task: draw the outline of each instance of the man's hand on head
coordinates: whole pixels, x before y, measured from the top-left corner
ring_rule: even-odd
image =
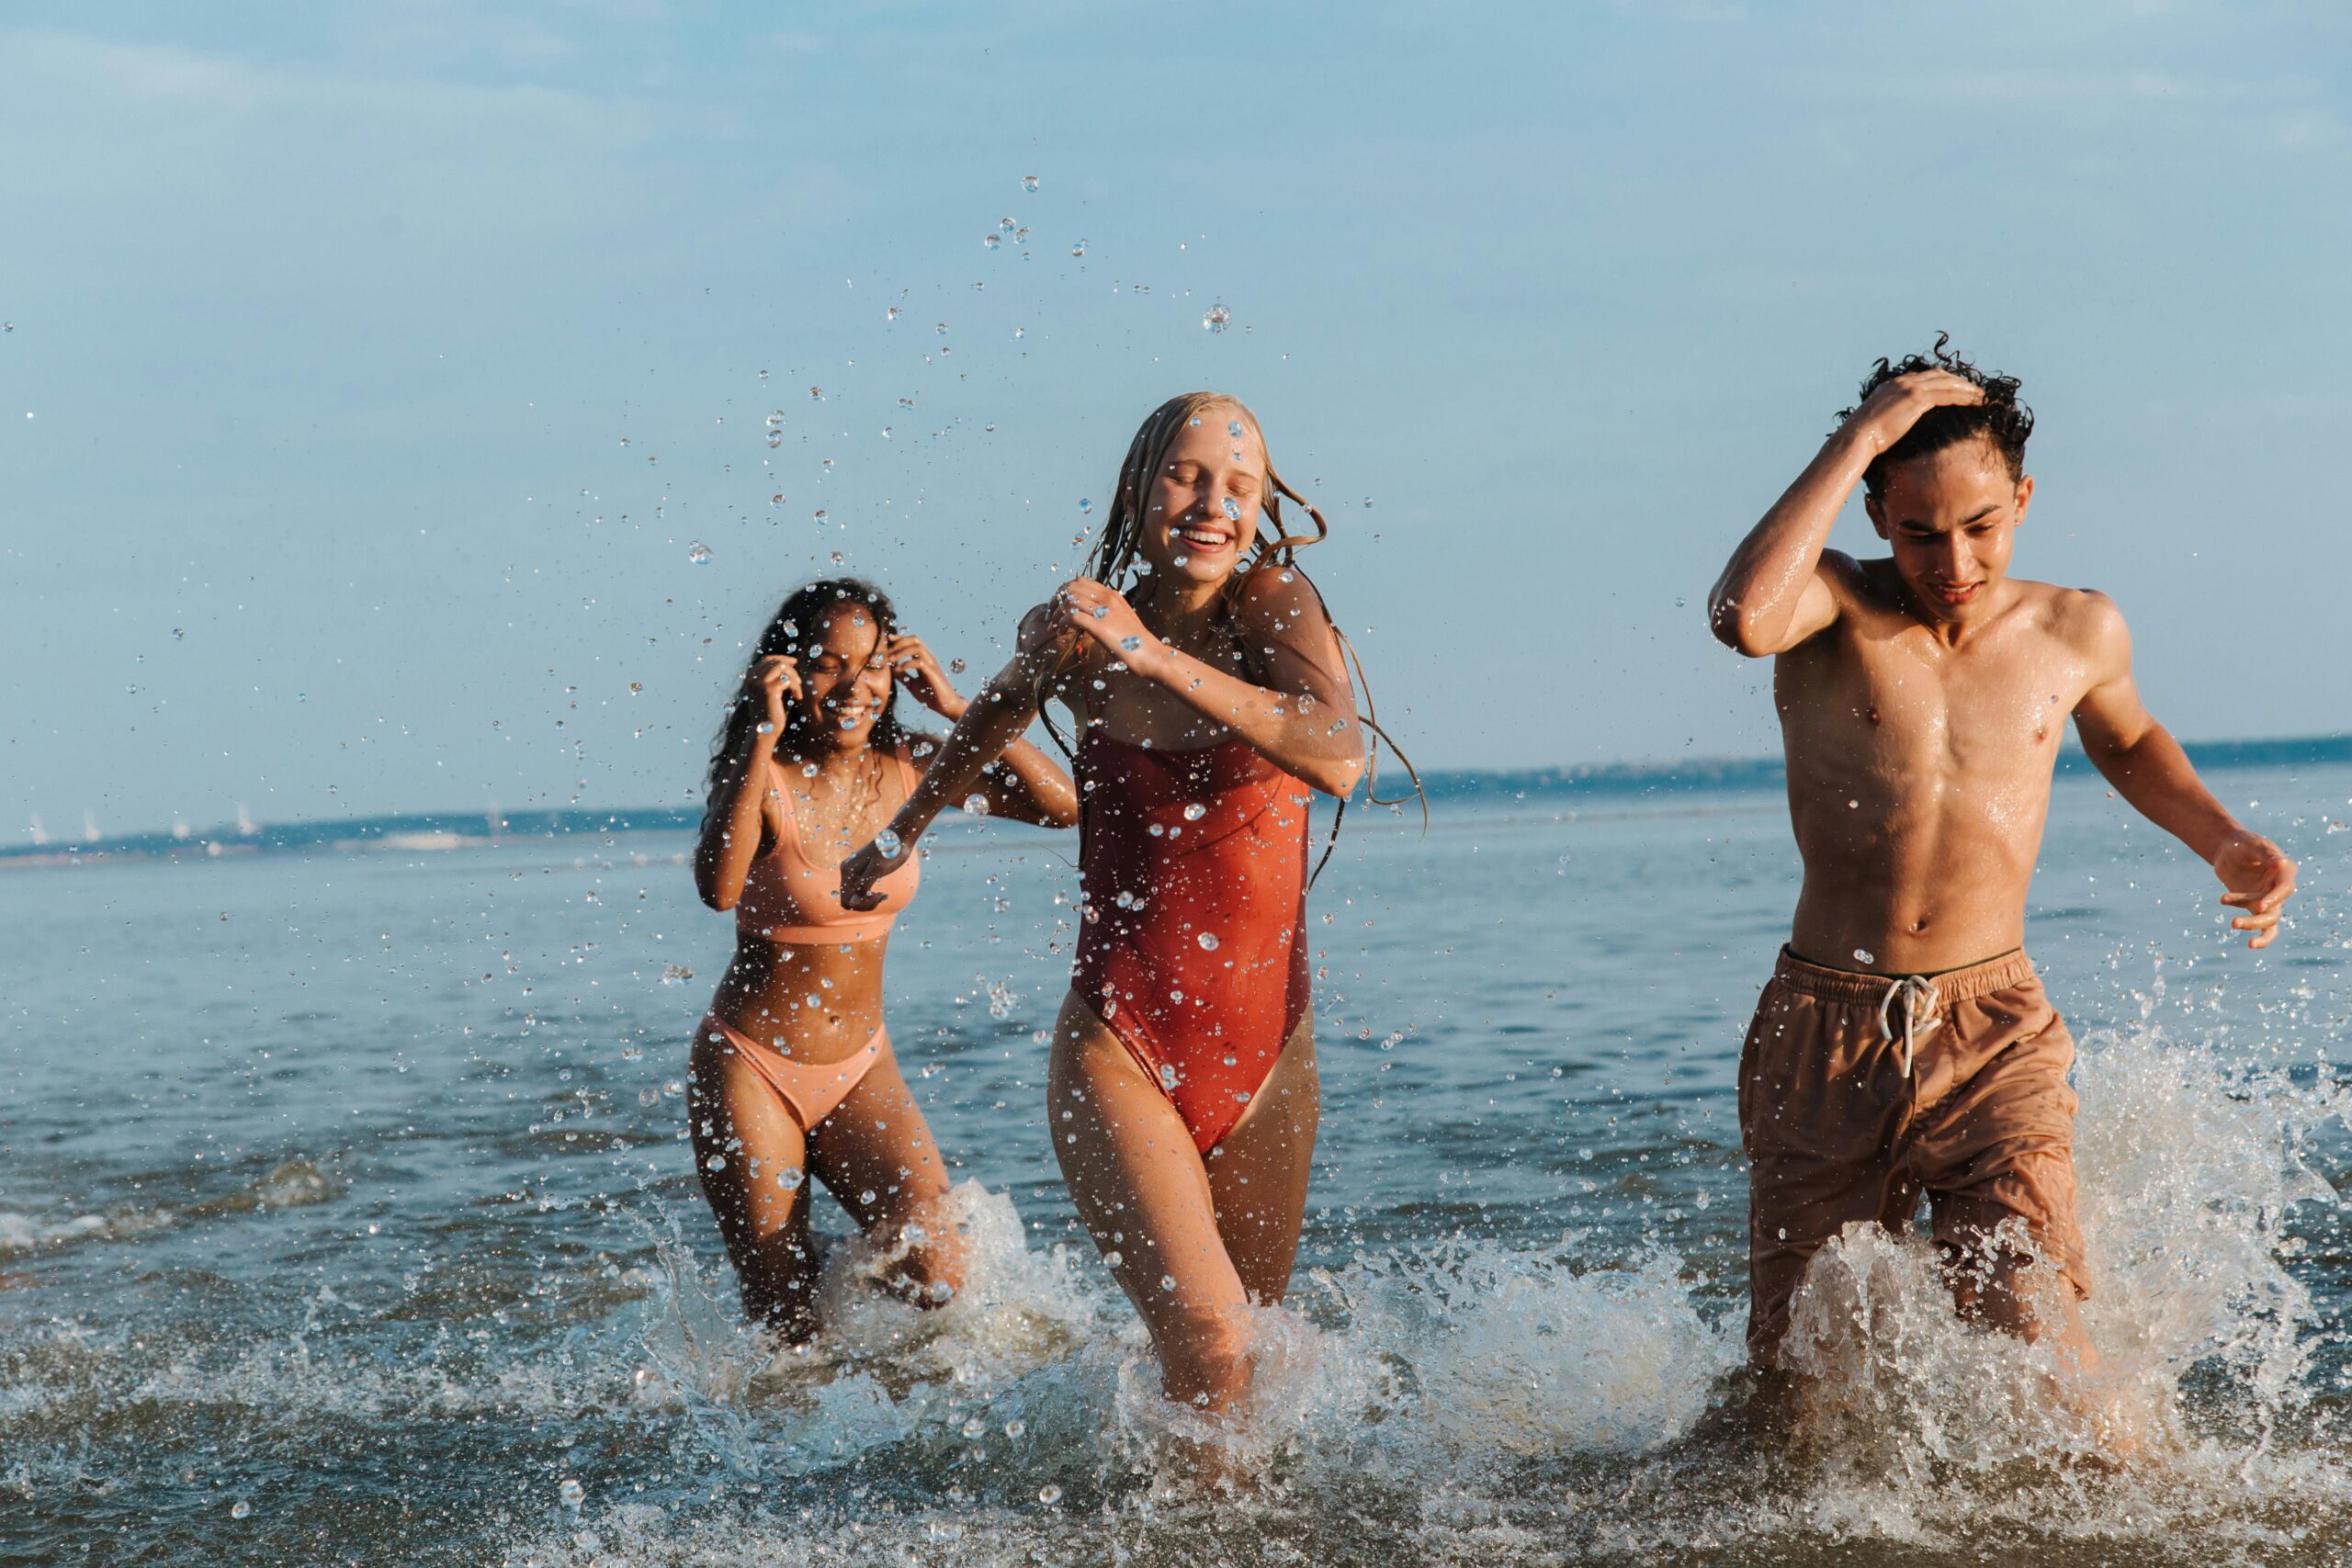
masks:
[[[2230,921],[2231,929],[2253,932],[2247,943],[2251,949],[2264,949],[2275,940],[2283,905],[2296,890],[2297,865],[2271,840],[2243,830],[2226,841],[2212,861],[2212,869],[2227,889],[2220,902],[2245,911]]]
[[[1944,370],[1925,370],[1891,378],[1874,389],[1847,420],[1847,428],[1867,440],[1872,452],[1883,452],[1898,441],[1931,409],[1943,406],[1974,405],[1984,401],[1984,388],[1962,376]]]

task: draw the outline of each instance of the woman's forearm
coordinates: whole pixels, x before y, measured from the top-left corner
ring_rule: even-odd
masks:
[[[966,799],[986,767],[1014,744],[1036,716],[1036,705],[1024,694],[1012,695],[1001,676],[969,705],[942,744],[940,755],[933,761],[893,818],[889,829],[906,846],[915,841],[948,805]]]
[[[1009,777],[1012,788],[1035,809],[1039,820],[1046,826],[1071,826],[1077,820],[1077,800],[1074,784],[1068,772],[1034,743],[1017,735],[1003,750],[997,765]]]
[[[1333,795],[1345,796],[1361,778],[1364,763],[1364,742],[1353,712],[1344,705],[1318,703],[1312,694],[1261,687],[1162,643],[1162,653],[1139,673],[1168,690],[1204,716],[1232,731],[1254,750],[1317,789]]]

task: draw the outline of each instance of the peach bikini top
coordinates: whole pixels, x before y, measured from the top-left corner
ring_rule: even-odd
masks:
[[[847,944],[875,941],[888,934],[898,914],[913,900],[920,880],[920,863],[913,858],[875,884],[882,901],[873,911],[845,911],[840,903],[841,874],[838,866],[817,866],[808,859],[802,845],[788,791],[778,790],[782,818],[774,850],[752,863],[737,905],[738,931],[752,931],[775,942],[794,945]],[[919,778],[903,740],[896,751],[904,791],[911,793]]]

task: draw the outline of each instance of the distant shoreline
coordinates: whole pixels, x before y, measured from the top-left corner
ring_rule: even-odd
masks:
[[[429,812],[277,824],[233,824],[197,832],[184,828],[72,842],[0,846],[0,869],[154,859],[217,859],[330,849],[439,852],[597,834],[693,831],[702,819],[699,807],[650,807],[612,810],[549,809],[506,812]],[[1431,800],[1615,799],[1704,792],[1760,793],[1782,789],[1786,771],[1780,759],[1716,759],[1662,764],[1616,763],[1537,769],[1434,771],[1422,776]],[[2188,743],[2185,749],[2199,771],[2352,763],[2352,733],[2334,736]],[[2061,776],[2091,772],[2086,757],[2072,749],[2061,752],[2056,770]],[[1390,796],[1404,784],[1401,769],[1392,769],[1379,783]]]

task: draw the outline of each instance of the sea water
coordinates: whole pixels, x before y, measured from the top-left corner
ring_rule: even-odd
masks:
[[[1148,1346],[1070,1214],[1047,1148],[1039,1084],[1074,935],[1072,839],[995,823],[939,832],[888,960],[890,1034],[956,1171],[972,1277],[944,1310],[920,1314],[871,1290],[873,1264],[822,1193],[828,1332],[782,1353],[748,1333],[684,1140],[684,1043],[731,948],[730,923],[696,905],[676,836],[527,840],[442,853],[386,850],[12,871],[0,879],[0,1560],[46,1562],[736,1563],[2316,1562],[2352,1558],[2352,1262],[2335,1190],[2346,1179],[2352,985],[2352,768],[2217,774],[2229,801],[2304,861],[2290,930],[2261,955],[2229,939],[2208,872],[2084,779],[2062,779],[2030,909],[2030,942],[2079,1040],[2081,1207],[2099,1289],[2086,1314],[2111,1375],[2151,1412],[2149,1458],[2118,1472],[2045,1389],[2034,1350],[1958,1324],[1919,1243],[1860,1234],[1818,1266],[1801,1314],[1825,1381],[1793,1428],[1743,1420],[1746,1187],[1733,1095],[1741,1032],[1792,907],[1797,869],[1781,802],[1756,793],[1440,804],[1433,822],[1358,812],[1310,904],[1326,1115],[1292,1297],[1259,1318],[1260,1390],[1246,1421],[1224,1427],[1160,1402]]]

